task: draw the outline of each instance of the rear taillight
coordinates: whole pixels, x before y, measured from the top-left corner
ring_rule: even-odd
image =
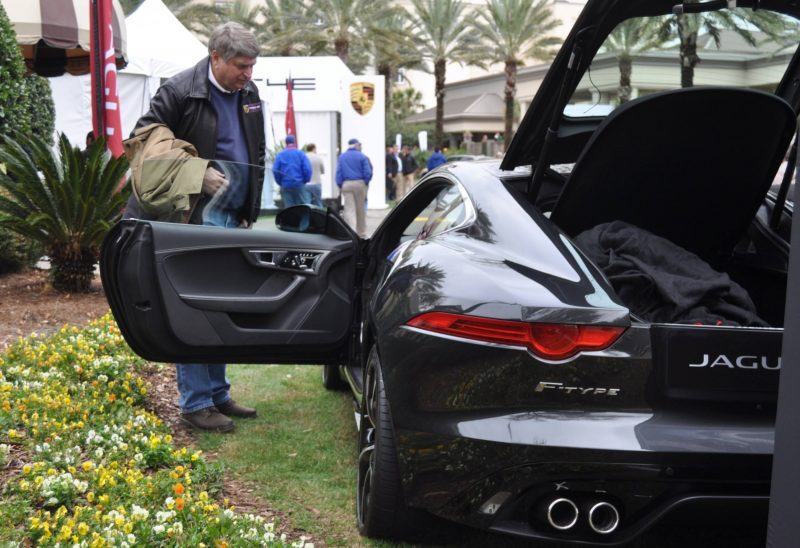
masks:
[[[529,323],[439,312],[433,312],[420,315],[408,321],[406,325],[423,330],[474,340],[497,344],[525,347],[537,356],[551,360],[560,360],[568,358],[582,351],[601,350],[607,348],[616,341],[624,331],[625,327],[564,324]]]

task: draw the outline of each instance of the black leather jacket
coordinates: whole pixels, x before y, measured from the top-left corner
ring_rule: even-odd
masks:
[[[195,146],[201,159],[215,159],[217,136],[217,113],[211,102],[208,75],[210,58],[205,58],[192,68],[182,71],[165,82],[151,100],[149,111],[139,119],[134,130],[152,123],[163,123],[172,130],[176,138],[187,141]],[[265,141],[263,108],[256,86],[250,81],[240,94],[240,118],[246,139],[250,163],[260,167],[251,170],[250,186],[243,210],[239,212],[240,218],[252,223],[257,219],[260,209],[261,194],[263,183],[266,145]],[[201,200],[190,222],[198,222],[205,200]]]

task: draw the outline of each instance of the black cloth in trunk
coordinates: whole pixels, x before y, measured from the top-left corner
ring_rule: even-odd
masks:
[[[575,242],[604,273],[625,305],[636,315],[647,321],[663,323],[692,323],[708,325],[768,326],[756,314],[755,307],[746,290],[724,273],[715,271],[701,258],[663,238],[624,222],[615,221],[598,225],[577,235]]]

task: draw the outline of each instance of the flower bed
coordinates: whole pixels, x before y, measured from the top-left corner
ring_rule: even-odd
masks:
[[[237,513],[227,500],[220,500],[221,478],[219,467],[206,461],[200,452],[174,446],[167,426],[142,406],[147,391],[145,383],[137,373],[146,363],[130,352],[110,314],[82,329],[66,327],[50,338],[34,337],[19,341],[0,356],[0,469],[8,479],[0,497],[0,539],[42,545],[119,546],[149,545],[220,546],[304,546],[304,539],[290,542],[260,517]]]

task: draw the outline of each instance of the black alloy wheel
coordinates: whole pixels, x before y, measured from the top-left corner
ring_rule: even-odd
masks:
[[[389,405],[386,395],[377,351],[374,346],[370,352],[366,369],[360,418],[356,504],[358,527],[361,534],[372,538],[414,539],[420,531],[421,521],[417,513],[406,506],[402,489]]]

